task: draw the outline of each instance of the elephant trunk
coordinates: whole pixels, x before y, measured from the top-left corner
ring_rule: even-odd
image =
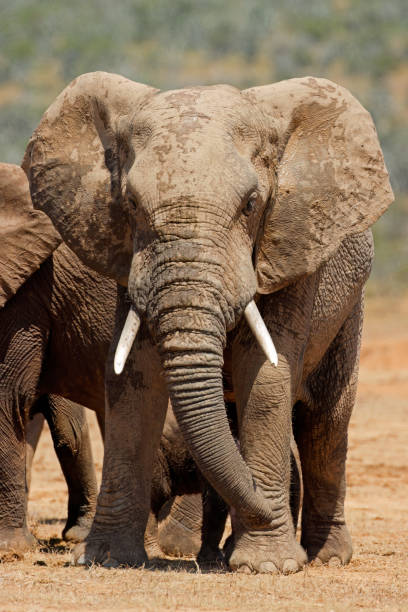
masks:
[[[197,280],[193,295],[201,294],[201,305],[187,306],[187,296],[184,289],[167,287],[163,291],[164,300],[158,300],[154,318],[149,317],[159,348],[174,412],[187,445],[202,473],[223,498],[232,506],[239,508],[243,521],[252,528],[261,528],[271,524],[273,514],[271,505],[256,488],[251,474],[239,452],[232,436],[226,415],[222,382],[223,348],[225,341],[225,320],[220,306],[209,287],[203,287],[197,292]]]

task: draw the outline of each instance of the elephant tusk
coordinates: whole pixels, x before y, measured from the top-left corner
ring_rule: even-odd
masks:
[[[121,374],[139,329],[140,325],[140,319],[137,313],[131,308],[127,316],[116,350],[114,360],[114,370],[117,375]]]
[[[278,356],[272,339],[259,311],[253,299],[245,309],[244,313],[247,321],[254,335],[267,358],[275,367],[278,365]]]

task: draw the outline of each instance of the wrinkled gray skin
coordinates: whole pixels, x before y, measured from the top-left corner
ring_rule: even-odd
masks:
[[[202,473],[237,514],[230,567],[245,572],[295,572],[309,559],[349,561],[352,550],[344,515],[347,428],[355,396],[362,315],[362,291],[371,267],[373,248],[369,228],[393,200],[376,132],[369,115],[347,91],[325,79],[294,79],[241,92],[226,85],[161,92],[110,73],[90,73],[73,81],[49,108],[29,144],[24,162],[34,204],[49,215],[65,240],[87,264],[127,286],[132,305],[143,321],[123,374],[113,375],[113,350],[108,358],[106,436],[103,479],[93,526],[85,546],[78,550],[79,562],[138,565],[146,561],[143,538],[149,511],[152,466],[170,397],[180,429]],[[302,520],[302,547],[296,543],[289,505],[291,418],[301,459],[305,487]],[[243,310],[254,297],[278,350],[279,366],[268,363],[244,321]],[[240,453],[228,427],[223,394],[237,402]],[[115,342],[119,337],[129,306],[122,301],[116,314]]]
[[[151,499],[151,511],[144,540],[149,557],[160,555],[164,552],[173,556],[187,556],[192,554],[197,557],[198,563],[209,564],[223,562],[223,556],[219,548],[229,509],[222,499],[200,474],[190,453],[187,449],[171,408],[169,408],[152,474]],[[156,528],[159,520],[160,526]]]
[[[117,290],[117,284],[86,268],[71,250],[65,245],[46,216],[33,210],[26,176],[19,166],[0,164],[0,550],[24,551],[36,543],[27,527],[26,513],[31,461],[40,434],[44,415],[49,424],[56,452],[67,482],[69,495],[67,522],[63,533],[67,540],[81,540],[88,533],[95,509],[97,489],[88,428],[83,408],[77,402],[96,411],[102,428],[104,423],[104,367],[112,333]],[[33,422],[29,418],[37,414]]]
[[[227,516],[227,508],[211,487],[204,483],[204,494],[191,494],[172,498],[159,509],[160,528],[157,534],[150,518],[145,539],[145,547],[154,537],[153,548],[157,543],[156,554],[163,552],[168,555],[177,557],[188,556],[197,557],[198,562],[211,565],[226,560],[220,552],[219,547],[225,527],[225,520]],[[297,449],[292,440],[291,449],[291,467],[290,504],[293,523],[296,530],[301,503],[302,487],[300,469],[300,462]],[[228,558],[233,541],[233,534],[227,540],[224,546],[224,555]],[[148,550],[150,558],[152,546]]]
[[[229,510],[224,501],[201,475],[185,444],[171,408],[169,407],[152,476],[151,511],[145,535],[145,546],[149,557],[165,554],[178,557],[187,556],[194,556],[201,565],[223,565],[224,555],[219,548]],[[302,490],[300,462],[296,445],[292,438],[291,447],[290,509],[295,532],[298,522]],[[235,439],[238,435],[235,403],[227,402],[227,413],[230,426]],[[159,530],[156,524],[160,521]]]
[[[87,268],[61,240],[48,218],[32,209],[26,175],[18,166],[0,163],[0,455],[0,550],[22,552],[36,544],[27,527],[26,514],[31,465],[45,417],[49,425],[55,449],[68,486],[68,518],[63,533],[66,540],[80,541],[88,534],[96,506],[97,487],[88,428],[83,407],[75,402],[80,402],[95,411],[103,434],[104,426],[104,368],[113,327],[118,285]],[[172,495],[203,491],[203,481],[183,441],[170,410],[155,466],[152,493],[152,510],[158,515],[162,504]],[[210,534],[207,545],[217,553],[218,543]],[[176,523],[184,520],[183,513],[177,512]],[[151,549],[155,544],[150,533],[148,545]]]
[[[32,404],[25,427],[26,455],[25,475],[26,485],[25,514],[27,510],[27,500],[30,489],[32,463],[45,418],[48,423],[54,446],[68,489],[68,510],[66,523],[62,533],[64,539],[68,541],[77,542],[81,541],[88,535],[96,507],[97,485],[92,453],[92,447],[84,407],[57,395],[50,395],[42,396]],[[3,539],[3,548],[16,550],[16,543],[12,540],[7,543]],[[27,531],[27,545],[37,543]],[[8,518],[4,516],[3,523],[8,522]],[[104,419],[103,409],[100,417]]]

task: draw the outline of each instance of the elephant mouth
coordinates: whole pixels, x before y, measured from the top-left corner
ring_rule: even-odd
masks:
[[[276,368],[278,364],[278,355],[272,339],[254,300],[251,300],[244,310],[244,315],[250,328],[266,357]],[[123,370],[140,326],[140,317],[132,307],[127,316],[116,350],[114,360],[114,371],[117,375],[121,374]]]

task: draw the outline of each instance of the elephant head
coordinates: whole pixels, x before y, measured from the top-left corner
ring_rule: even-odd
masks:
[[[201,470],[230,505],[238,505],[250,524],[269,524],[273,512],[257,488],[234,443],[225,414],[222,381],[223,350],[227,332],[235,326],[257,292],[267,295],[314,271],[333,254],[347,235],[364,231],[383,213],[393,198],[376,132],[370,116],[347,90],[323,79],[302,78],[242,91],[223,85],[162,92],[115,75],[92,72],[73,81],[49,108],[29,143],[24,163],[30,182],[33,202],[50,216],[65,241],[88,265],[128,286],[132,307],[121,340],[134,338],[140,316],[146,319],[159,350],[175,414],[187,442]],[[122,367],[127,348],[119,348],[118,369]]]
[[[0,308],[14,295],[19,288],[39,267],[44,260],[48,258],[62,240],[47,216],[41,211],[33,210],[27,178],[21,167],[12,164],[0,163]]]

